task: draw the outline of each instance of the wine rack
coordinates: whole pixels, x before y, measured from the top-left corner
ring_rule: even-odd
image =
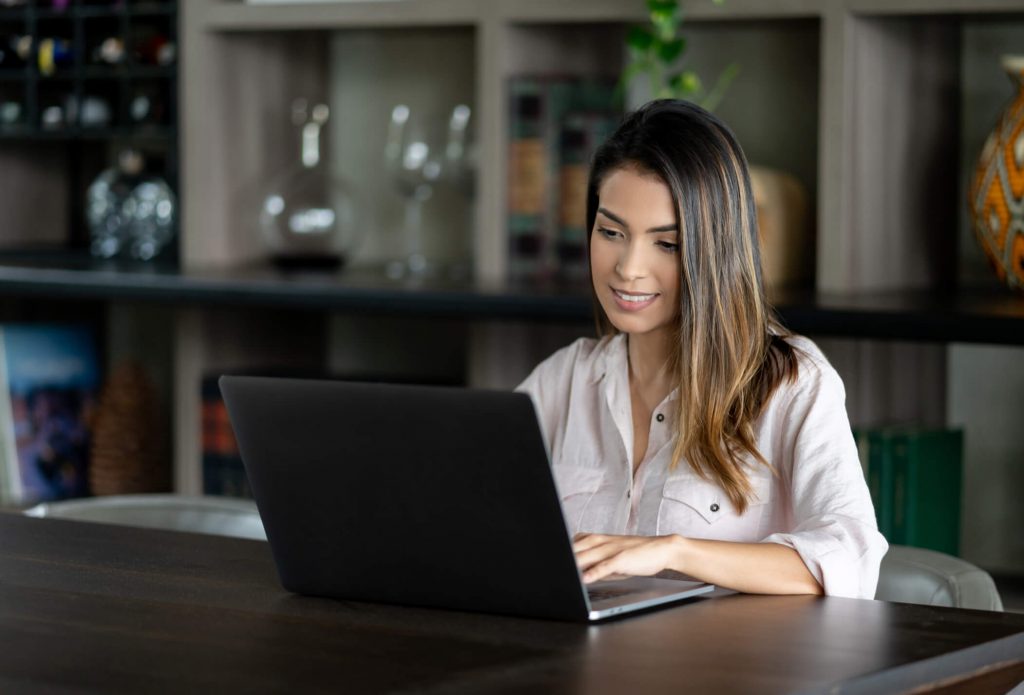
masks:
[[[139,0],[0,0],[0,174],[4,173],[5,154],[15,153],[24,159],[26,148],[62,162],[62,176],[67,182],[67,232],[60,253],[87,254],[88,236],[82,208],[84,193],[95,176],[115,162],[119,149],[130,146],[142,152],[148,163],[147,169],[165,179],[174,191],[178,192],[178,3]],[[0,255],[10,257],[23,251],[5,243]],[[174,250],[165,257],[172,259],[178,256]],[[38,252],[30,243],[25,251]]]

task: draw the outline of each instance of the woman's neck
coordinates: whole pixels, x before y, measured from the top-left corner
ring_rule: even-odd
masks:
[[[668,394],[671,390],[669,379],[668,367],[670,348],[668,336],[662,331],[656,331],[638,335],[628,334],[627,341],[630,383],[636,388],[644,390],[654,390]]]

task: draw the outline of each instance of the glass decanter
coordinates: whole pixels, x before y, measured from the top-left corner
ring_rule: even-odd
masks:
[[[349,186],[331,170],[321,153],[321,132],[329,117],[329,107],[319,103],[307,112],[307,100],[299,99],[292,104],[292,122],[301,128],[300,165],[273,183],[263,199],[259,220],[263,237],[274,263],[288,268],[337,268],[345,263],[358,241],[358,229],[354,202]]]

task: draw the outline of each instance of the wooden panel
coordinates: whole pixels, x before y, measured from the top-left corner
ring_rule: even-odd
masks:
[[[873,427],[883,425],[912,423],[927,426],[944,426],[946,421],[946,349],[944,345],[913,344],[890,341],[884,342],[861,340],[857,341],[822,339],[816,341],[842,378],[846,391],[846,406],[851,423],[858,427]]]
[[[64,146],[37,142],[24,143],[4,141],[0,146],[0,247],[53,246],[59,247],[66,244],[70,230],[69,169],[68,152]]]
[[[480,117],[477,122],[478,160],[482,165],[478,167],[473,248],[474,276],[477,281],[488,282],[502,281],[507,277],[508,243],[504,221],[507,164],[505,143],[508,130],[505,90],[506,58],[510,38],[508,29],[492,17],[486,17],[479,26],[476,47],[476,112]]]
[[[931,21],[861,19],[853,21],[849,50],[851,87],[842,137],[850,139],[849,159],[843,174],[849,175],[842,194],[849,199],[844,206],[840,233],[852,235],[848,256],[842,259],[843,277],[825,279],[828,289],[870,289],[945,286],[955,282],[954,256],[958,205],[956,172],[958,124],[959,35],[955,23]]]

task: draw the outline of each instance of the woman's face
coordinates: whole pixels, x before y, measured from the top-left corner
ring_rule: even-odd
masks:
[[[680,265],[678,235],[674,205],[669,189],[657,176],[623,167],[606,176],[598,191],[599,207],[591,233],[590,258],[594,290],[603,309],[615,328],[631,335],[641,335],[666,330],[679,315]]]

